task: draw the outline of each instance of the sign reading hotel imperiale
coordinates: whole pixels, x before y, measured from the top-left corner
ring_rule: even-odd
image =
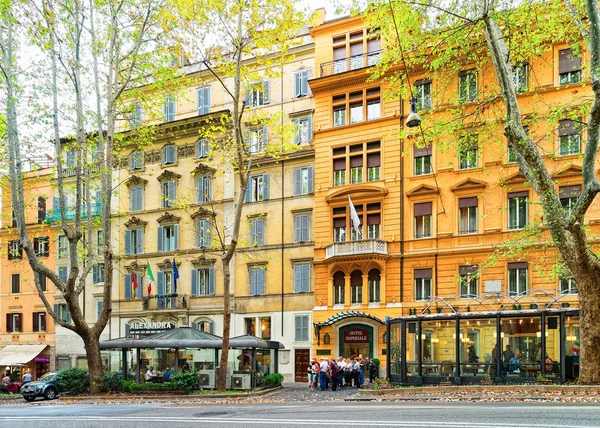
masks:
[[[344,336],[344,343],[369,343],[369,332],[365,329],[350,329],[345,331]]]

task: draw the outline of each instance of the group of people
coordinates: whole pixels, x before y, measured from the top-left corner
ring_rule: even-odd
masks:
[[[520,373],[523,366],[522,357],[521,353],[519,351],[515,352],[512,349],[510,344],[507,344],[505,349],[501,354],[501,358],[502,368],[505,373]],[[546,373],[553,373],[555,364],[546,352],[544,359],[545,369]],[[541,343],[538,342],[535,360],[538,364],[542,362],[542,352]],[[492,351],[492,363],[497,363],[496,354],[496,347],[494,347]]]
[[[352,387],[360,388],[365,382],[365,375],[368,375],[370,383],[373,383],[378,376],[378,367],[374,362],[373,358],[367,359],[360,355],[357,357],[344,359],[343,357],[329,359],[321,357],[319,362],[315,356],[309,364],[307,368],[308,376],[308,388],[311,390],[318,390],[325,391],[330,388],[334,392],[337,388]]]
[[[0,383],[0,392],[5,393],[17,393],[22,385],[28,383],[32,381],[32,375],[28,369],[21,378],[16,372],[5,371],[7,372],[2,373]]]

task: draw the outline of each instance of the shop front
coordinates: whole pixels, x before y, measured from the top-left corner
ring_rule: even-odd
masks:
[[[338,328],[339,348],[339,356],[346,358],[362,355],[366,357],[372,358],[374,353],[373,342],[374,337],[373,332],[374,327],[364,324],[351,324]]]
[[[9,372],[20,379],[28,370],[32,375],[32,379],[36,380],[49,371],[50,363],[50,350],[48,345],[40,344],[15,344],[5,346],[0,352],[0,371]]]

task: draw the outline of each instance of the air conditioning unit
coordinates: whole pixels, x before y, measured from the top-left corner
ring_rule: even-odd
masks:
[[[251,375],[249,374],[235,374],[231,376],[231,380],[232,388],[230,389],[251,389]]]
[[[216,385],[215,378],[216,380],[215,371],[213,370],[201,370],[198,372],[199,380],[199,387],[202,389],[215,389]]]

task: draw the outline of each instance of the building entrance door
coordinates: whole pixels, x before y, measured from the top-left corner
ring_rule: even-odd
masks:
[[[295,382],[308,382],[308,375],[307,368],[309,363],[310,353],[310,349],[295,349]]]
[[[362,324],[352,324],[339,328],[339,354],[345,358],[348,358],[361,355],[366,358],[373,357],[374,348],[373,345],[373,327]]]

